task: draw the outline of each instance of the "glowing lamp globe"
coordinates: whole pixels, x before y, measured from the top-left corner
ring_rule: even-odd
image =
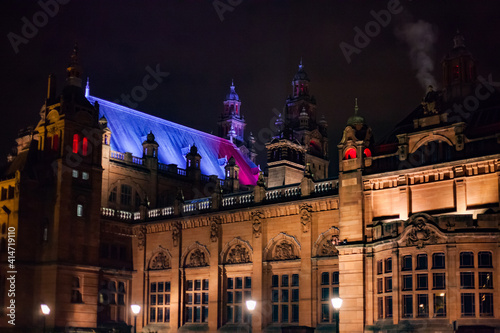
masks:
[[[333,306],[336,310],[340,309],[340,308],[342,305],[343,300],[342,299],[337,297],[338,298],[332,298],[331,301]]]
[[[256,305],[257,302],[254,300],[247,300],[246,303],[247,308],[249,311],[253,311],[255,309]]]
[[[141,306],[136,304],[132,304],[131,307],[132,312],[136,315],[139,314],[140,310],[141,310]]]
[[[46,304],[42,304],[40,305],[42,313],[45,315],[49,315],[51,310],[50,311],[50,307]]]

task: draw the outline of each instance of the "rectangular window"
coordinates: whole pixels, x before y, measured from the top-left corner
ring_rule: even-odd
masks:
[[[412,318],[413,316],[413,295],[403,295],[403,318]]]
[[[411,275],[403,275],[403,283],[402,290],[404,291],[408,291],[413,289],[412,283],[413,279],[412,280],[413,276]]]
[[[426,270],[428,267],[427,254],[418,254],[417,257],[417,265],[416,269],[419,270]]]
[[[460,272],[460,285],[462,289],[473,289],[475,288],[474,281],[474,272]]]
[[[382,274],[383,270],[383,262],[384,261],[381,260],[377,261],[377,275],[378,275]]]
[[[77,217],[83,217],[83,205],[81,204],[77,204]]]
[[[428,288],[428,275],[426,274],[417,274],[417,290],[427,290]]]
[[[298,321],[298,314],[299,288],[299,278],[298,274],[293,274],[290,281],[288,273],[280,276],[278,275],[273,276],[272,299],[272,316],[273,322],[289,323]],[[280,285],[277,284],[278,281],[282,281]]]
[[[475,294],[473,293],[462,293],[461,296],[461,313],[462,317],[474,317],[475,315]]]
[[[492,266],[492,256],[491,252],[482,251],[484,252],[478,252],[478,267],[481,268],[491,268]]]
[[[85,172],[82,172],[82,179],[84,180],[88,180],[89,178],[89,173]]]
[[[246,304],[246,300],[251,299],[251,277],[239,277],[231,278],[227,277],[227,289],[226,296],[227,294],[226,307],[226,319],[228,323],[240,323],[247,322],[248,320]],[[203,292],[202,304],[208,305],[208,292]],[[208,279],[203,279],[203,290],[208,291]],[[273,290],[273,301],[279,296],[275,294],[275,290]]]
[[[393,307],[392,300],[392,296],[386,296],[385,299],[385,317],[388,318],[392,318],[393,314]]]
[[[419,294],[418,296],[417,294],[418,308],[418,317],[427,317],[429,316],[428,301],[428,295],[426,294]]]
[[[482,317],[489,317],[493,316],[493,294],[491,293],[480,293],[479,295],[480,315]]]
[[[201,278],[196,280],[186,280],[185,297],[186,300],[185,305],[185,312],[184,323],[200,323],[208,321],[208,292],[201,292],[202,282]]]
[[[474,256],[473,252],[461,252],[460,255],[460,268],[473,268],[474,266]]]
[[[405,255],[407,256],[403,256],[402,261],[402,271],[411,271],[412,269],[412,256],[410,255]]]
[[[446,317],[446,297],[445,293],[442,293],[438,294],[434,294],[434,317]]]
[[[332,284],[334,285],[338,285],[339,283],[339,272],[337,271],[332,273]]]
[[[392,277],[385,277],[385,292],[391,292],[392,290]]]
[[[446,285],[445,284],[445,273],[433,273],[433,289],[445,289]]]
[[[383,297],[379,297],[378,300],[378,319],[380,319],[384,318],[383,315]]]
[[[383,280],[382,278],[378,278],[377,281],[377,290],[378,294],[384,293],[383,292]]]
[[[330,278],[329,280],[330,274],[329,272],[323,272],[321,275],[321,285],[329,285],[330,283]]]
[[[79,176],[79,171],[74,169],[72,171],[72,177],[74,178],[78,178]]]
[[[164,322],[169,322],[170,318],[170,282],[160,281],[150,283],[150,301],[149,306],[150,318],[150,322],[155,322],[159,323]],[[119,283],[118,288],[118,292],[121,292],[124,287],[124,283]],[[192,305],[192,298],[190,302]]]
[[[299,285],[299,275],[297,274],[293,274],[292,277],[292,287],[294,287]]]
[[[132,190],[131,186],[127,185],[121,185],[121,189],[120,202],[122,205],[129,206],[131,205],[132,191]]]
[[[445,267],[445,257],[444,253],[434,253],[432,256],[433,263],[432,264],[432,269],[444,269]]]
[[[478,273],[479,285],[479,289],[493,289],[493,283],[492,272],[480,272]]]
[[[321,304],[321,322],[329,322],[330,320],[330,310],[329,312],[330,307],[329,304]]]
[[[385,273],[389,273],[392,272],[392,257],[391,259],[390,257],[385,260]]]

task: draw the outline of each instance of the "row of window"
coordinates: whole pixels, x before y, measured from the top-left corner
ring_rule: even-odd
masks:
[[[469,251],[460,252],[460,268],[475,268],[474,257],[474,253]],[[478,268],[492,268],[492,253],[488,251],[482,251],[477,254],[478,260]],[[389,258],[377,261],[377,274],[389,273],[392,272],[392,258]],[[432,256],[432,269],[445,269],[445,253],[434,253]],[[425,254],[417,254],[415,264],[415,270],[428,270],[428,256]],[[413,255],[404,255],[402,258],[402,262],[401,271],[413,271]],[[385,265],[385,270],[383,269]]]
[[[87,172],[81,172],[82,181],[83,180],[88,180],[89,178],[89,173]],[[72,171],[72,177],[76,179],[80,178],[79,177],[79,171],[74,169]]]
[[[74,134],[73,139],[73,141],[72,152],[76,154],[80,152],[83,156],[87,156],[89,152],[88,145],[88,140],[86,137],[82,137],[78,134]],[[59,149],[55,149],[53,150],[57,150]]]

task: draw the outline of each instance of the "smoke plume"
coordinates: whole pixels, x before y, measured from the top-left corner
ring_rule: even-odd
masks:
[[[433,45],[437,39],[435,32],[431,24],[422,20],[409,23],[407,22],[400,25],[395,29],[395,35],[401,40],[407,43],[409,47],[409,56],[413,67],[417,72],[416,77],[425,90],[430,85],[436,88],[436,81],[432,73],[434,69],[434,62],[432,58]]]

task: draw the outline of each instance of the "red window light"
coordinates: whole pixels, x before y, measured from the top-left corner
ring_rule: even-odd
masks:
[[[83,156],[87,156],[88,152],[88,141],[86,137],[84,137],[83,140],[82,148],[82,152]]]
[[[56,133],[53,137],[52,149],[55,151],[58,151],[59,149],[59,138],[57,134]]]
[[[371,157],[372,155],[371,151],[367,148],[365,148],[364,151],[364,155],[367,157]]]
[[[73,139],[73,153],[78,153],[79,140],[79,136],[78,134],[74,134]]]
[[[349,148],[345,153],[345,158],[346,160],[351,159],[355,159],[356,157],[356,150],[353,148]]]

